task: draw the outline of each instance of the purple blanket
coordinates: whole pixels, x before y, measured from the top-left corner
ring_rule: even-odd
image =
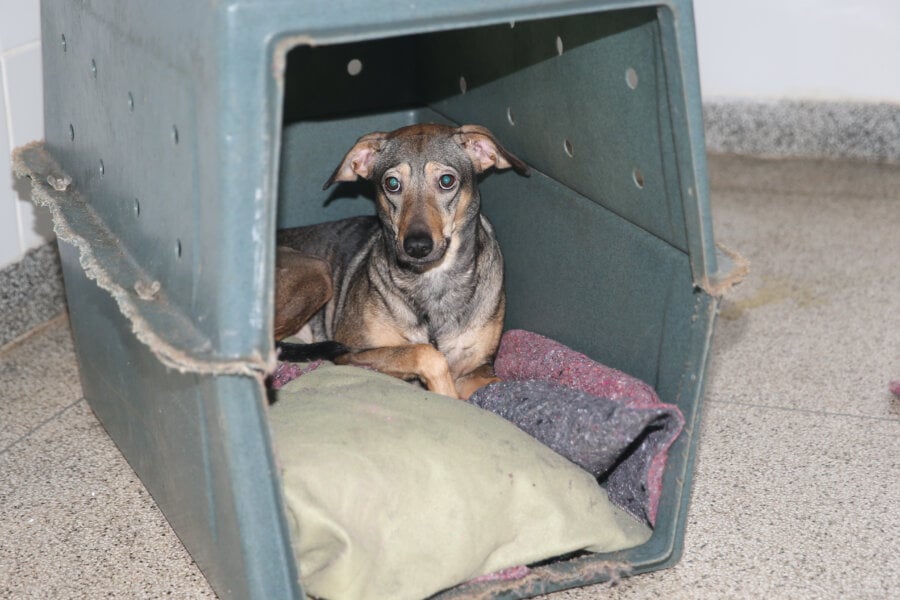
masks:
[[[512,421],[522,429],[604,481],[611,501],[651,525],[655,522],[668,450],[683,428],[684,418],[676,406],[662,403],[649,385],[618,370],[596,363],[587,357],[543,336],[520,330],[512,330],[503,335],[495,364],[496,375],[505,381],[478,390],[469,401]]]

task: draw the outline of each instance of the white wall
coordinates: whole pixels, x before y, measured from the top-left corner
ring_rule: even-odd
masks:
[[[8,158],[12,148],[43,137],[43,112],[39,12],[39,0],[0,0],[0,268],[18,261],[27,250],[40,245],[52,237],[46,215],[39,211],[37,215],[31,203],[19,199],[29,187],[23,182],[14,182]]]
[[[694,0],[702,90],[706,98],[845,100],[900,102],[900,0]]]

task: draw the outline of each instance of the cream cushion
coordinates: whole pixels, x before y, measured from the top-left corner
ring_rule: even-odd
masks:
[[[527,564],[583,549],[602,553],[640,545],[649,538],[650,530],[610,504],[605,493],[592,476],[498,416],[463,402],[428,392],[388,376],[356,368],[325,365],[287,384],[279,391],[270,418],[301,582],[309,595],[334,600],[419,599],[475,577],[513,566]]]

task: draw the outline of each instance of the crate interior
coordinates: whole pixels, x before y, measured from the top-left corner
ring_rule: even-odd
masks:
[[[418,122],[474,123],[488,127],[504,145],[534,167],[530,179],[508,172],[488,174],[482,181],[482,209],[494,225],[504,253],[508,302],[506,328],[523,328],[546,335],[652,384],[665,402],[676,402],[689,351],[691,314],[696,310],[675,162],[665,76],[659,40],[656,8],[487,25],[475,28],[318,46],[298,46],[288,54],[281,153],[278,223],[279,229],[374,212],[368,182],[339,185],[323,192],[322,185],[358,136]]]

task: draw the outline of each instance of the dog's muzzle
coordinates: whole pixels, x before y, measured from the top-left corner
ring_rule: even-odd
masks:
[[[405,238],[403,244],[404,250],[409,257],[416,259],[424,259],[431,253],[434,248],[433,242],[430,235],[412,235]]]
[[[398,248],[398,258],[400,263],[417,271],[427,270],[439,264],[444,256],[450,240],[443,240],[436,242],[428,233],[420,232],[410,232],[402,241]]]

